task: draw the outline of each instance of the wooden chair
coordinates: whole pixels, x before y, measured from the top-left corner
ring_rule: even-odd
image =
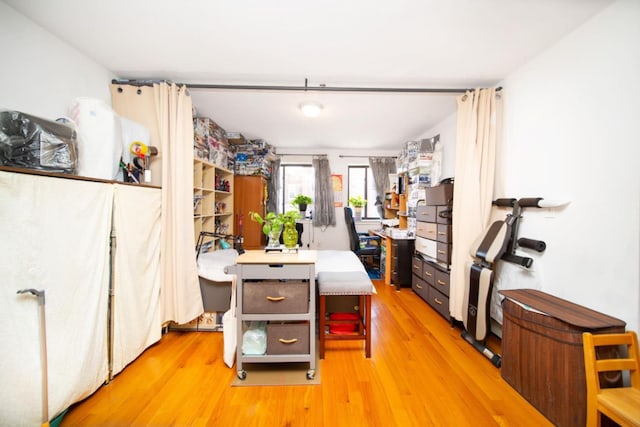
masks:
[[[636,332],[629,331],[624,333],[614,334],[592,334],[588,332],[583,333],[583,344],[587,393],[587,427],[600,426],[602,413],[612,420],[622,426],[640,426],[640,380],[638,342]],[[605,388],[600,388],[600,372],[629,371],[631,387]],[[622,352],[619,359],[614,354],[598,354],[596,348],[604,346],[626,346],[627,356]],[[608,353],[618,353],[616,350]]]

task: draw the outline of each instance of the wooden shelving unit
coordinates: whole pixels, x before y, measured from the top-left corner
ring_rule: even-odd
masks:
[[[233,197],[234,181],[233,172],[204,160],[194,157],[194,187],[193,191],[194,205],[194,241],[197,241],[201,231],[224,234],[234,235],[234,201]],[[218,249],[218,238],[205,237],[202,251]]]

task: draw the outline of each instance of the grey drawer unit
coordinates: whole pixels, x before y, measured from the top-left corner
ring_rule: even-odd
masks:
[[[441,293],[433,287],[429,287],[429,298],[427,302],[437,311],[444,317],[448,320],[451,320],[449,309],[449,297]]]
[[[308,311],[309,299],[309,287],[307,283],[299,280],[289,280],[287,281],[275,281],[245,282],[243,290],[243,312],[246,314],[262,314],[305,313]]]
[[[453,200],[453,183],[445,183],[447,184],[442,184],[432,187],[427,187],[425,194],[425,201],[427,205],[451,205]]]
[[[422,277],[423,273],[423,262],[419,257],[415,256],[412,259],[412,272],[413,274],[419,276],[417,277]]]
[[[412,281],[412,288],[416,294],[426,301],[428,301],[429,286],[423,279],[419,277],[414,274]]]
[[[436,214],[437,214],[435,206],[431,206],[421,205],[422,206],[417,206],[416,211],[416,221],[431,222],[436,222]]]
[[[309,352],[309,323],[269,323],[267,326],[267,355],[286,354],[303,354]]]
[[[423,278],[428,284],[433,285],[435,282],[436,268],[431,264],[427,262],[423,262]]]
[[[446,243],[452,243],[451,234],[451,225],[447,224],[437,224],[437,239],[435,239],[439,242]]]
[[[437,224],[433,223],[426,222],[420,221],[416,221],[416,234],[421,237],[433,240],[437,240]]]
[[[447,206],[437,206],[436,209],[436,222],[439,224],[451,224],[452,212],[452,211],[451,207]]]
[[[438,269],[436,269],[434,287],[440,292],[447,296],[451,295],[450,294],[450,276],[449,272],[444,272]]]
[[[437,254],[436,259],[440,262],[444,264],[449,265],[451,262],[451,245],[446,243],[438,242],[437,243]]]

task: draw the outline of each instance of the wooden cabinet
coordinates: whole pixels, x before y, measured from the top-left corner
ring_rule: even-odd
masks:
[[[427,187],[425,195],[425,205],[416,206],[416,232],[415,253],[412,265],[412,289],[446,319],[451,320],[449,310],[449,289],[451,254],[452,242],[451,231],[453,184],[448,183],[433,187]]]
[[[197,241],[201,231],[224,234],[234,234],[234,200],[233,196],[234,186],[234,179],[233,172],[198,158],[194,158],[194,188],[193,192],[194,206],[194,223],[195,241]],[[217,238],[211,237],[205,237],[202,252],[217,248]]]
[[[266,244],[266,239],[259,223],[249,219],[249,212],[258,212],[263,218],[266,212],[267,192],[267,182],[266,178],[260,175],[244,176],[239,175],[235,177],[234,202],[235,215],[242,218],[243,230],[242,228],[243,242],[243,246],[246,250],[263,248]]]
[[[400,206],[399,194],[394,192],[388,192],[385,194],[384,209],[384,219],[394,219],[398,217],[398,213]]]

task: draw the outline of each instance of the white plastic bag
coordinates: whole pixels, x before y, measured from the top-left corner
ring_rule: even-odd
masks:
[[[237,329],[236,306],[236,276],[234,275],[231,281],[232,283],[230,309],[226,312],[225,312],[222,319],[223,329],[223,338],[224,344],[223,359],[226,365],[230,368],[234,366],[237,344]]]
[[[78,136],[78,156],[77,175],[102,179],[114,180],[118,178],[120,168],[119,164],[122,153],[122,136],[119,117],[115,113],[105,102],[99,99],[81,97],[74,100],[70,106],[69,117],[77,124]]]

